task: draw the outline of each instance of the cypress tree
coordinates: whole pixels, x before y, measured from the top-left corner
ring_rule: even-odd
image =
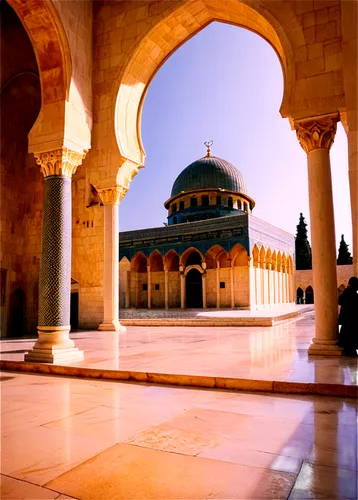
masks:
[[[312,269],[312,261],[311,248],[308,240],[307,233],[307,225],[304,218],[302,213],[300,213],[299,224],[296,226],[297,230],[295,242],[296,270]]]
[[[344,235],[342,233],[338,254],[337,265],[347,265],[352,263],[352,258],[350,253],[348,249],[348,246],[344,239]]]

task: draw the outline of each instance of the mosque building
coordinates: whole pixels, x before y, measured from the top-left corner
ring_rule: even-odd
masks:
[[[243,176],[230,162],[211,155],[212,141],[206,143],[207,154],[186,167],[174,181],[170,198],[163,204],[168,211],[168,225],[163,227],[123,232],[119,234],[119,258],[120,308],[164,308],[223,308],[258,309],[284,303],[293,303],[295,299],[294,268],[294,236],[251,215],[256,203],[248,194]]]

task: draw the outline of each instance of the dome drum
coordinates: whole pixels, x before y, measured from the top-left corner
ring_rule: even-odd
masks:
[[[247,195],[246,185],[242,174],[230,163],[222,159],[211,156],[210,147],[206,156],[193,162],[181,172],[174,182],[170,198],[163,204],[168,211],[168,225],[214,218],[231,215],[237,215],[241,212],[250,214],[255,205],[254,200]]]

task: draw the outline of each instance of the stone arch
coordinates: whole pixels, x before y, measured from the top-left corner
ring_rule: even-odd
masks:
[[[221,245],[215,244],[206,252],[205,257],[206,265],[207,269],[215,269],[217,266],[217,261],[221,259],[222,255],[225,255],[227,258],[227,253]]]
[[[304,292],[301,286],[297,288],[296,293],[296,301],[298,304],[302,304],[303,302]]]
[[[180,258],[177,252],[173,250],[170,250],[165,254],[164,259],[164,268],[170,272],[173,271],[179,271],[179,264]]]
[[[8,0],[9,5],[13,8],[22,23],[28,34],[33,46],[39,68],[42,94],[42,99],[43,105],[61,101],[67,100],[68,96],[72,70],[71,60],[67,37],[52,0],[38,0],[29,4],[20,0]]]
[[[288,272],[287,263],[287,257],[286,253],[283,253],[282,256],[282,271],[286,273]]]
[[[230,254],[231,258],[233,262],[233,266],[237,266],[238,267],[243,266],[247,266],[248,264],[248,255],[247,250],[240,244],[238,243],[231,249]]]
[[[308,287],[307,285],[305,292],[306,296],[305,303],[308,304],[313,304],[314,302],[314,291],[311,285],[309,285]]]
[[[288,272],[289,274],[293,274],[294,270],[293,259],[291,255],[288,255],[288,260],[287,258],[288,264]]]
[[[131,270],[140,273],[147,272],[147,261],[148,263],[146,256],[141,252],[137,252],[134,256],[131,261]]]
[[[252,255],[254,266],[254,267],[258,267],[259,261],[259,257],[260,253],[258,248],[256,244],[255,244],[252,251]]]
[[[154,250],[149,257],[148,262],[148,263],[151,267],[151,272],[160,272],[164,271],[164,267],[163,258],[161,254],[158,250]]]
[[[187,0],[179,6],[175,5],[172,9],[167,9],[166,13],[142,39],[125,64],[119,70],[113,86],[111,104],[115,121],[114,131],[120,154],[124,158],[130,159],[139,165],[144,165],[145,154],[141,138],[141,115],[144,99],[149,85],[158,70],[171,55],[176,50],[190,38],[214,21],[222,22],[242,27],[254,32],[263,38],[273,47],[280,61],[284,77],[284,94],[280,110],[283,117],[287,116],[290,99],[294,89],[295,76],[294,49],[305,45],[302,28],[299,24],[293,11],[289,6],[280,4],[280,8],[272,6],[268,9],[260,3],[249,6],[244,2],[228,0],[219,4],[214,0]],[[271,14],[270,10],[275,10],[275,15]]]
[[[199,274],[204,274],[204,270],[200,265],[194,264],[192,265],[187,266],[184,272],[184,276],[188,276],[186,275],[193,269],[195,269],[201,273]]]
[[[201,257],[201,263],[204,259],[204,257],[202,253],[197,249],[193,247],[191,247],[185,251],[181,257],[180,262],[181,265],[185,267],[186,267],[188,260],[190,256],[196,253]]]
[[[282,255],[280,251],[278,251],[277,256],[277,265],[276,270],[279,272],[283,271],[282,270]]]
[[[265,268],[270,270],[272,266],[272,254],[270,246],[267,250],[266,255],[265,264]]]
[[[264,246],[262,245],[260,249],[259,266],[259,267],[264,268],[265,268],[266,255],[266,251]]]

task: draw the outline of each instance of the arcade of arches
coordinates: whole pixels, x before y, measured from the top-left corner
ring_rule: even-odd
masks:
[[[118,205],[129,188],[132,179],[145,164],[145,154],[140,135],[142,104],[151,80],[166,58],[185,41],[213,21],[226,22],[252,30],[270,43],[280,60],[284,76],[284,92],[280,112],[290,125],[307,155],[315,304],[315,334],[309,353],[337,354],[337,287],[334,221],[330,167],[330,148],[334,139],[337,121],[341,120],[347,133],[353,236],[354,273],[358,274],[357,76],[354,70],[357,66],[357,2],[341,0],[194,0],[90,1],[62,2],[58,0],[39,0],[35,2],[1,1],[1,120],[10,126],[2,127],[1,168],[1,313],[2,335],[7,335],[11,324],[10,309],[23,311],[19,334],[30,331],[37,322],[38,340],[26,359],[52,362],[82,357],[69,337],[71,277],[78,283],[79,327],[119,331],[118,234]],[[37,280],[39,284],[38,317],[35,293]],[[191,273],[189,279],[198,283],[198,274]]]
[[[173,249],[163,256],[156,249],[148,258],[142,253],[136,253],[130,263],[125,256],[120,263],[120,306],[124,308],[132,307],[141,308],[230,308],[253,309],[284,303],[294,302],[295,298],[294,286],[293,257],[261,247],[260,251],[255,244],[250,260],[247,251],[237,243],[229,253],[217,245],[210,248],[204,256],[197,250],[192,247],[180,256]]]

